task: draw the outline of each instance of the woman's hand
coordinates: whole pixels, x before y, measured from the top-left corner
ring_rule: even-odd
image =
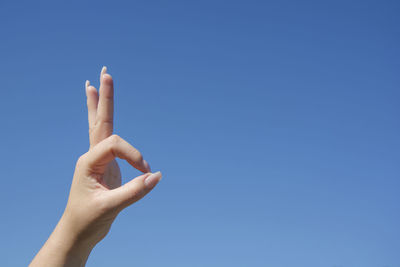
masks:
[[[84,266],[89,254],[92,249],[108,232],[112,223],[120,211],[143,197],[154,188],[161,178],[161,172],[150,174],[150,168],[139,151],[117,135],[112,135],[113,127],[113,82],[111,76],[105,73],[104,67],[101,76],[101,86],[98,94],[95,88],[86,83],[86,87],[89,123],[90,150],[81,156],[77,162],[67,205],[63,215],[51,236],[32,262],[30,266]],[[121,177],[119,167],[115,160],[116,157],[126,160],[131,166],[145,173],[121,186]]]
[[[77,163],[71,188],[69,200],[62,219],[69,227],[68,233],[73,236],[79,244],[84,244],[88,247],[94,247],[108,232],[115,218],[121,210],[139,200],[154,188],[161,178],[161,173],[159,172],[153,174],[149,173],[144,174],[115,189],[110,189],[103,179],[110,162],[111,162],[117,157],[126,160],[129,164],[138,169],[146,173],[147,167],[139,151],[117,135],[112,135],[102,141],[80,157]]]

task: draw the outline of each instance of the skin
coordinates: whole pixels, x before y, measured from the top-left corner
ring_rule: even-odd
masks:
[[[161,179],[161,172],[151,173],[150,166],[143,158],[140,152],[120,137],[113,133],[113,94],[114,90],[112,77],[107,72],[104,66],[100,75],[100,85],[99,92],[86,81],[86,90],[88,113],[90,146],[89,151],[81,156],[77,161],[67,205],[63,214],[55,229],[29,266],[33,267],[38,266],[64,266],[72,267],[85,265],[90,253],[97,243],[101,241],[108,233],[113,222],[120,211],[139,200],[152,190]],[[125,160],[133,167],[145,173],[121,186],[121,175],[119,167],[115,159],[117,157]]]

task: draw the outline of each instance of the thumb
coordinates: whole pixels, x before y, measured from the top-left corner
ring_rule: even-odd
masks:
[[[139,176],[135,178],[123,185],[115,189],[109,191],[109,196],[111,205],[115,208],[121,208],[121,210],[126,207],[134,203],[142,198],[154,188],[161,179],[162,175],[160,171],[155,173],[147,173],[143,175]]]

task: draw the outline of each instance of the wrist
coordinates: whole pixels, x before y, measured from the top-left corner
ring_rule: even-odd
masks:
[[[76,231],[74,225],[67,219],[65,215],[63,215],[51,236],[55,244],[65,251],[66,254],[73,258],[77,260],[82,260],[86,261],[91,251],[95,245],[87,240],[82,239]]]
[[[30,267],[37,266],[57,266],[80,267],[85,265],[90,253],[94,246],[89,243],[79,239],[78,235],[74,232],[73,227],[63,215],[47,241],[31,263]]]

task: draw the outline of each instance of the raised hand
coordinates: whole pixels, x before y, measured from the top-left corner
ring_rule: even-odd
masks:
[[[161,172],[151,173],[148,163],[144,160],[140,152],[120,137],[112,134],[113,130],[113,80],[104,67],[101,76],[101,84],[98,94],[95,88],[86,82],[87,103],[88,107],[90,147],[89,151],[80,157],[76,165],[68,202],[63,215],[52,234],[29,266],[84,266],[92,248],[108,233],[112,223],[120,211],[140,199],[152,190],[161,179]],[[118,165],[115,160],[116,157],[126,160],[130,165],[145,173],[121,186],[121,175]]]

